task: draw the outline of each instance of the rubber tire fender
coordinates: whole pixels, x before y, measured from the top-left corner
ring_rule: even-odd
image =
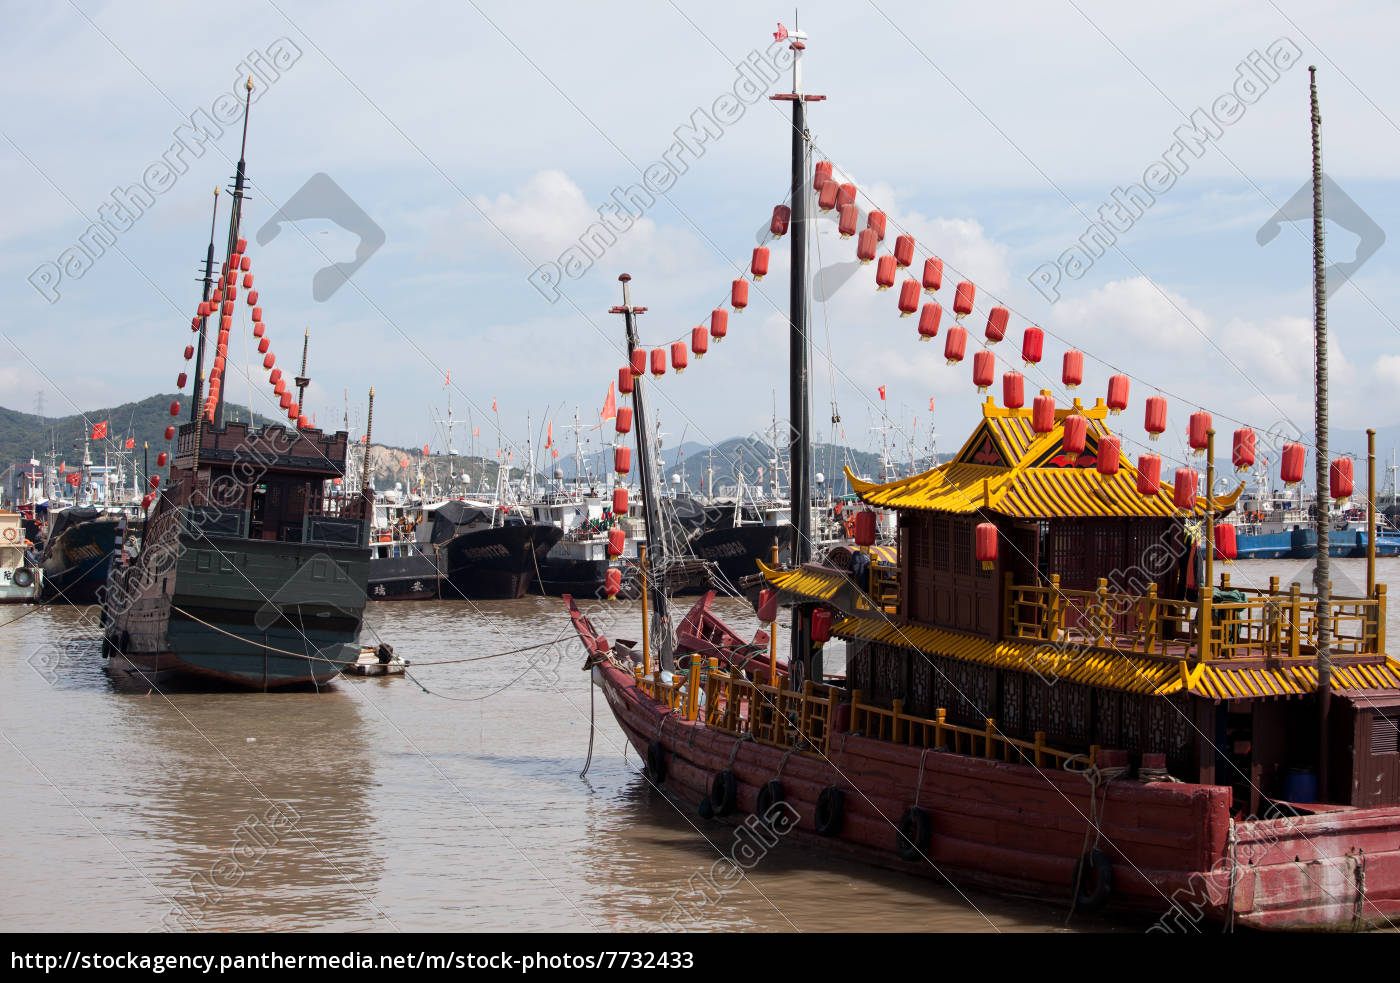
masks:
[[[818,797],[814,814],[814,824],[816,831],[821,835],[830,837],[839,835],[844,825],[844,790],[835,786],[829,786],[822,789]]]
[[[726,769],[715,774],[711,785],[710,798],[714,815],[722,817],[727,815],[734,811],[736,805],[738,784],[737,779],[732,770]]]
[[[926,858],[930,847],[932,831],[932,817],[928,811],[916,806],[910,806],[904,813],[898,825],[896,837],[896,846],[898,854],[903,861],[914,861]]]
[[[1076,863],[1071,884],[1072,892],[1077,888],[1078,894],[1074,899],[1076,911],[1093,912],[1103,908],[1112,894],[1114,882],[1114,870],[1110,858],[1102,850],[1094,849],[1086,853]]]
[[[667,774],[667,765],[666,750],[659,740],[654,740],[647,746],[645,765],[645,774],[652,782],[658,785],[664,784]]]
[[[777,779],[773,779],[761,786],[757,794],[755,814],[760,820],[765,821],[767,815],[774,805],[779,804],[785,801],[785,790],[781,781]]]

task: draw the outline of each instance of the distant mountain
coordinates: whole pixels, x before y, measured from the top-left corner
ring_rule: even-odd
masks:
[[[94,409],[62,417],[45,417],[0,407],[0,469],[36,457],[46,466],[51,445],[60,462],[81,462],[84,436],[90,436],[94,425],[106,421],[108,425],[107,441],[91,441],[89,451],[95,464],[102,464],[104,449],[110,453],[125,450],[127,439],[133,439],[138,462],[144,444],[149,443],[151,459],[166,448],[164,429],[172,422],[178,424],[188,419],[189,395],[159,394],[137,402]],[[228,405],[225,409],[226,419],[248,421],[248,408]],[[182,403],[180,416],[172,420],[169,410],[174,401]],[[254,420],[259,425],[276,422],[255,413]]]

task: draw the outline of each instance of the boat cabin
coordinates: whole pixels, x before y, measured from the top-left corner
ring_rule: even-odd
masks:
[[[863,705],[1049,744],[1137,768],[1163,769],[1183,781],[1234,786],[1236,808],[1257,815],[1273,801],[1372,805],[1400,803],[1400,664],[1385,652],[1386,587],[1371,583],[1362,596],[1330,598],[1331,678],[1326,762],[1320,759],[1316,598],[1297,583],[1255,582],[1207,546],[1244,487],[1176,507],[1172,484],[1149,480],[1120,452],[1099,468],[1099,441],[1110,437],[1104,403],[1057,409],[1049,432],[1035,432],[1031,410],[1000,408],[988,399],[981,422],[952,460],[923,474],[881,484],[848,477],[863,503],[898,513],[898,562],[852,563],[845,571],[819,565],[764,574],[808,619],[824,608],[835,619],[828,633],[847,642],[846,686]],[[1066,449],[1066,420],[1074,417],[1075,438]]]

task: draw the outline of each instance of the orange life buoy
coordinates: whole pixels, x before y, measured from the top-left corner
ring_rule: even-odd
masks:
[[[3,531],[3,536],[5,540],[12,543],[16,541],[18,537],[17,530],[13,527],[6,527]]]

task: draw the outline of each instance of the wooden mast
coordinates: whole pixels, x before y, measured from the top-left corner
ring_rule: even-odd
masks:
[[[192,400],[190,422],[194,422],[202,412],[202,401],[203,369],[206,339],[206,331],[209,315],[205,314],[200,320],[198,335]],[[216,233],[219,187],[215,186],[213,194],[213,205],[211,219],[211,233],[206,255],[201,302],[208,302],[212,292],[212,266],[214,259],[214,246]]]
[[[643,573],[644,589],[651,611],[646,627],[653,648],[658,654],[655,667],[668,671],[673,669],[673,639],[664,578],[656,575],[656,570],[664,567],[667,557],[660,514],[660,499],[655,483],[656,474],[651,461],[651,440],[647,422],[645,398],[645,372],[634,379],[633,400],[637,462],[643,505],[646,540],[650,547],[638,560],[651,565],[651,577]],[[623,293],[623,305],[611,307],[609,312],[624,314],[629,365],[633,353],[640,349],[635,315],[646,312],[646,307],[632,307],[630,300],[630,274],[619,275]]]
[[[790,314],[789,350],[790,364],[790,457],[791,563],[796,568],[811,559],[811,525],[810,454],[811,428],[808,390],[810,347],[806,322],[808,299],[806,260],[807,208],[808,199],[806,102],[822,100],[826,97],[803,93],[801,67],[806,35],[795,28],[788,37],[793,55],[793,92],[772,97],[792,102],[791,157]],[[800,605],[793,611],[790,657],[794,670],[789,675],[792,686],[800,687],[804,679],[822,679],[821,653],[812,646],[808,616]]]
[[[241,208],[244,196],[246,169],[246,141],[251,102],[251,92],[253,88],[253,80],[250,74],[245,86],[245,114],[243,124],[240,157],[236,169],[233,202],[226,253],[226,258],[233,254],[239,235],[241,223]],[[215,429],[223,429],[224,389],[221,384],[214,412],[213,425]]]
[[[1313,173],[1313,255],[1314,297],[1316,493],[1315,499],[1317,550],[1313,579],[1316,596],[1316,659],[1319,712],[1319,801],[1329,801],[1329,722],[1331,695],[1330,623],[1329,488],[1328,407],[1326,292],[1322,154],[1320,132],[1321,123],[1316,82],[1316,66],[1309,66]]]

